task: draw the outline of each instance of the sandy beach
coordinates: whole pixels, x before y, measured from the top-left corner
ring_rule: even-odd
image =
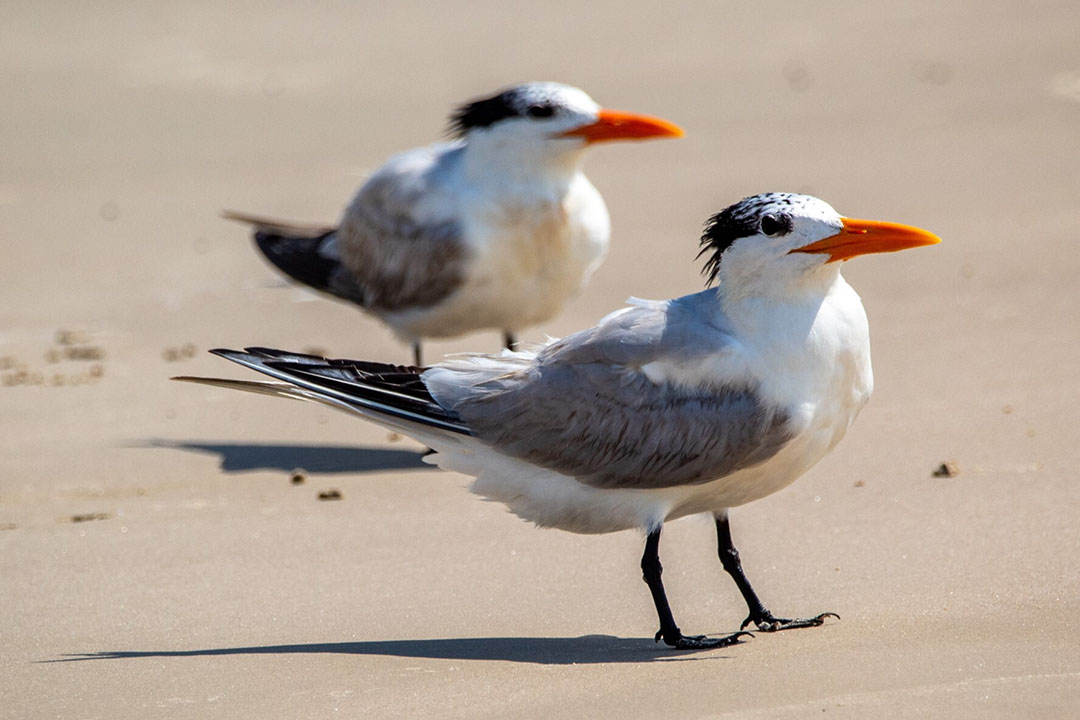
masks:
[[[179,2],[90,6],[9,1],[0,10],[0,710],[3,718],[309,717],[542,718],[1074,718],[1080,708],[1080,258],[1080,4],[1066,2],[806,4],[550,2],[520,10],[496,1],[453,4]],[[243,227],[220,219],[224,208],[331,223],[363,178],[394,151],[442,139],[455,104],[530,78],[577,84],[606,106],[665,116],[687,129],[683,140],[596,147],[586,164],[613,217],[612,252],[589,286],[559,318],[522,336],[530,341],[587,327],[632,296],[669,298],[702,288],[696,244],[706,217],[744,196],[772,189],[814,193],[846,215],[917,224],[944,239],[937,247],[853,260],[843,271],[868,308],[873,342],[876,394],[840,447],[790,488],[731,513],[745,568],[765,601],[777,614],[839,613],[821,628],[762,635],[725,650],[680,654],[652,641],[657,619],[638,566],[643,538],[633,531],[591,538],[535,528],[467,493],[468,478],[424,466],[419,444],[328,409],[168,381],[174,374],[249,377],[206,349],[263,345],[404,363],[409,351],[372,318],[285,282],[256,254]],[[717,634],[737,630],[746,606],[717,561],[711,519],[693,517],[666,526],[663,555],[669,597],[684,630]],[[495,332],[428,344],[427,355],[498,348]]]

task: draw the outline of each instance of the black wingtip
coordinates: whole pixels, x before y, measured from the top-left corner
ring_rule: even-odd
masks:
[[[256,246],[267,261],[291,279],[321,292],[361,305],[365,305],[365,292],[357,279],[342,263],[332,244],[336,230],[330,230],[320,235],[310,236],[283,233],[272,230],[257,229],[253,235]]]
[[[330,233],[315,237],[305,237],[286,234],[273,230],[258,227],[253,234],[254,242],[266,259],[280,270],[293,279],[317,289],[329,292],[332,277],[340,265],[338,260],[320,253],[320,248]]]
[[[260,346],[245,347],[245,352],[261,356],[270,359],[283,357],[304,359],[316,362],[329,362],[329,359],[324,356],[300,352],[286,351],[278,349]]]

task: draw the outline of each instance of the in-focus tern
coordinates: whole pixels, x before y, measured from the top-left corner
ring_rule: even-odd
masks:
[[[536,82],[519,85],[460,107],[450,119],[454,141],[406,151],[391,158],[358,190],[336,227],[306,226],[228,211],[224,216],[255,225],[254,240],[267,259],[292,279],[359,306],[382,320],[403,340],[413,345],[415,364],[421,364],[420,339],[452,337],[483,329],[502,330],[507,347],[513,347],[517,331],[550,319],[582,289],[607,253],[611,223],[602,196],[581,171],[586,147],[596,142],[682,136],[681,128],[657,118],[604,109],[580,89],[552,82]]]
[[[837,445],[869,398],[873,386],[867,318],[859,297],[841,275],[841,261],[863,254],[901,250],[940,242],[933,234],[909,226],[844,218],[822,200],[803,195],[771,193],[747,198],[710,218],[701,241],[706,274],[716,287],[668,301],[631,300],[630,306],[607,316],[595,326],[532,351],[459,355],[427,368],[322,358],[262,348],[212,351],[275,379],[271,382],[181,378],[209,384],[319,402],[410,435],[436,451],[426,461],[475,477],[471,491],[502,503],[525,521],[578,533],[604,533],[639,527],[647,535],[641,566],[660,620],[656,638],[676,648],[720,647],[737,642],[744,632],[716,638],[683,635],[674,619],[662,583],[658,547],[663,523],[691,514],[710,513],[715,519],[720,560],[739,588],[750,610],[741,627],[769,631],[820,625],[831,612],[797,620],[774,616],[756,595],[744,573],[730,533],[728,510],[784,489]]]

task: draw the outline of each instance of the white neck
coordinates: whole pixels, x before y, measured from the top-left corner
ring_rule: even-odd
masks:
[[[523,143],[493,134],[481,133],[470,136],[465,146],[463,171],[466,181],[475,186],[488,186],[498,190],[519,193],[524,189],[534,188],[541,190],[564,192],[576,176],[581,173],[585,147],[571,145],[562,151],[552,148],[550,143]]]
[[[783,296],[726,292],[723,282],[717,289],[718,311],[723,313],[748,353],[750,367],[766,377],[778,378],[784,381],[770,384],[768,390],[777,402],[791,402],[798,398],[825,397],[833,389],[841,388],[845,398],[850,396],[853,407],[861,407],[872,387],[868,331],[865,313],[857,294],[841,276],[837,268],[828,273],[833,282],[823,290],[813,282],[794,289]]]
[[[740,336],[757,336],[764,327],[775,328],[791,337],[805,337],[829,294],[841,286],[848,287],[841,276],[839,263],[825,264],[777,282],[764,281],[757,268],[743,263],[731,263],[731,267],[721,266],[717,296],[722,311],[735,326]]]

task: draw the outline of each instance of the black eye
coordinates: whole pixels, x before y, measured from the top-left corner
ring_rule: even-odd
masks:
[[[767,214],[762,217],[760,224],[761,232],[770,237],[774,237],[787,234],[792,230],[792,221],[790,215],[782,214]]]
[[[554,115],[555,109],[552,105],[546,104],[533,104],[528,107],[526,113],[533,118],[546,118]]]

